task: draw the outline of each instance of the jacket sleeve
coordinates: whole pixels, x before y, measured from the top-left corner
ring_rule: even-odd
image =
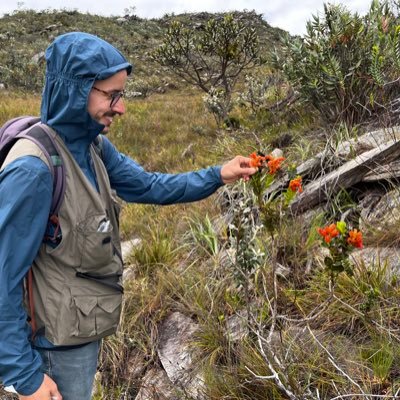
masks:
[[[39,249],[46,228],[52,195],[52,178],[49,170],[45,163],[38,158],[30,156],[18,158],[10,164],[0,173],[0,325],[0,380],[6,386],[14,386],[17,392],[24,395],[29,395],[35,392],[41,384],[44,376],[40,370],[42,362],[40,356],[31,346],[29,340],[31,333],[23,303],[23,280],[29,269],[31,264]]]
[[[122,153],[119,153],[107,138],[103,137],[102,144],[102,157],[110,178],[111,187],[116,190],[118,196],[128,202],[161,204],[165,205],[170,204],[196,201],[207,197],[213,193],[223,185],[221,177],[221,167],[217,166],[197,171],[177,174],[168,174],[153,172],[147,172],[137,163]]]

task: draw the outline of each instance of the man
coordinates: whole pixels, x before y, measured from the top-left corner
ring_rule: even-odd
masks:
[[[121,282],[122,266],[116,209],[111,190],[127,202],[167,204],[195,201],[207,197],[225,183],[231,183],[242,178],[247,180],[256,170],[250,167],[250,159],[238,156],[221,167],[213,167],[200,171],[174,175],[145,172],[138,164],[119,152],[105,136],[101,136],[101,158],[91,144],[101,132],[108,133],[114,117],[125,114],[125,106],[121,97],[132,67],[115,47],[97,37],[85,33],[75,32],[59,36],[46,51],[47,69],[41,107],[41,121],[51,127],[66,169],[66,193],[58,215],[60,224],[56,242],[47,242],[42,239],[55,232],[48,220],[52,196],[52,178],[50,171],[38,149],[16,142],[0,172],[0,380],[17,391],[21,400],[89,400],[97,364],[97,357],[100,339],[116,331],[120,315],[122,290]],[[23,280],[31,266],[33,274],[33,292],[34,315],[29,316],[37,322],[37,331],[32,334],[23,305]]]

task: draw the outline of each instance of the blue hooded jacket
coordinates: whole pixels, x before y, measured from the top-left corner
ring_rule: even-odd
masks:
[[[25,156],[10,163],[0,174],[0,381],[7,386],[12,385],[21,395],[30,395],[38,389],[44,378],[40,371],[41,357],[32,347],[30,341],[31,331],[23,304],[23,281],[42,243],[49,216],[52,194],[52,177],[46,164],[37,157]],[[47,68],[41,108],[41,119],[59,134],[89,181],[97,188],[95,176],[88,147],[104,127],[92,119],[87,110],[88,96],[95,81],[106,79],[124,69],[130,74],[132,67],[118,50],[98,37],[80,32],[73,32],[58,37],[49,47],[46,52]],[[134,161],[118,151],[107,138],[103,136],[102,158],[109,175],[111,186],[123,200],[130,202],[164,204],[195,201],[209,196],[222,185],[220,167],[213,167],[199,171],[180,174],[164,174],[147,172]],[[39,337],[34,344],[46,347],[54,346],[43,337]]]

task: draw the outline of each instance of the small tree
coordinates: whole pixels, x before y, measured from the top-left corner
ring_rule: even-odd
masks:
[[[153,54],[154,60],[167,67],[174,73],[189,83],[198,87],[213,98],[212,104],[217,97],[219,105],[208,108],[214,115],[219,125],[226,119],[232,106],[232,94],[238,79],[243,71],[253,68],[259,61],[258,53],[259,49],[258,37],[255,29],[234,18],[230,13],[220,20],[214,19],[209,20],[205,26],[197,30],[186,27],[180,22],[175,21],[170,25],[163,43]]]

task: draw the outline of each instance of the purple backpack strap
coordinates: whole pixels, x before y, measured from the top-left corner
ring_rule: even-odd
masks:
[[[39,123],[34,126],[24,133],[23,137],[30,139],[42,150],[48,161],[53,177],[53,193],[51,209],[51,216],[56,216],[58,213],[65,194],[65,171],[64,164],[58,150],[57,144],[56,144],[51,131],[47,125]]]
[[[0,129],[0,165],[2,164],[9,151],[18,139],[25,138],[34,142],[41,150],[46,157],[53,179],[53,193],[50,217],[58,215],[65,191],[65,169],[51,130],[47,125],[40,123],[40,117],[25,116],[12,119],[6,122]]]
[[[15,137],[18,133],[22,132],[36,124],[40,122],[40,118],[31,116],[21,116],[23,117],[18,117],[7,121],[0,129],[0,146],[11,138]]]

